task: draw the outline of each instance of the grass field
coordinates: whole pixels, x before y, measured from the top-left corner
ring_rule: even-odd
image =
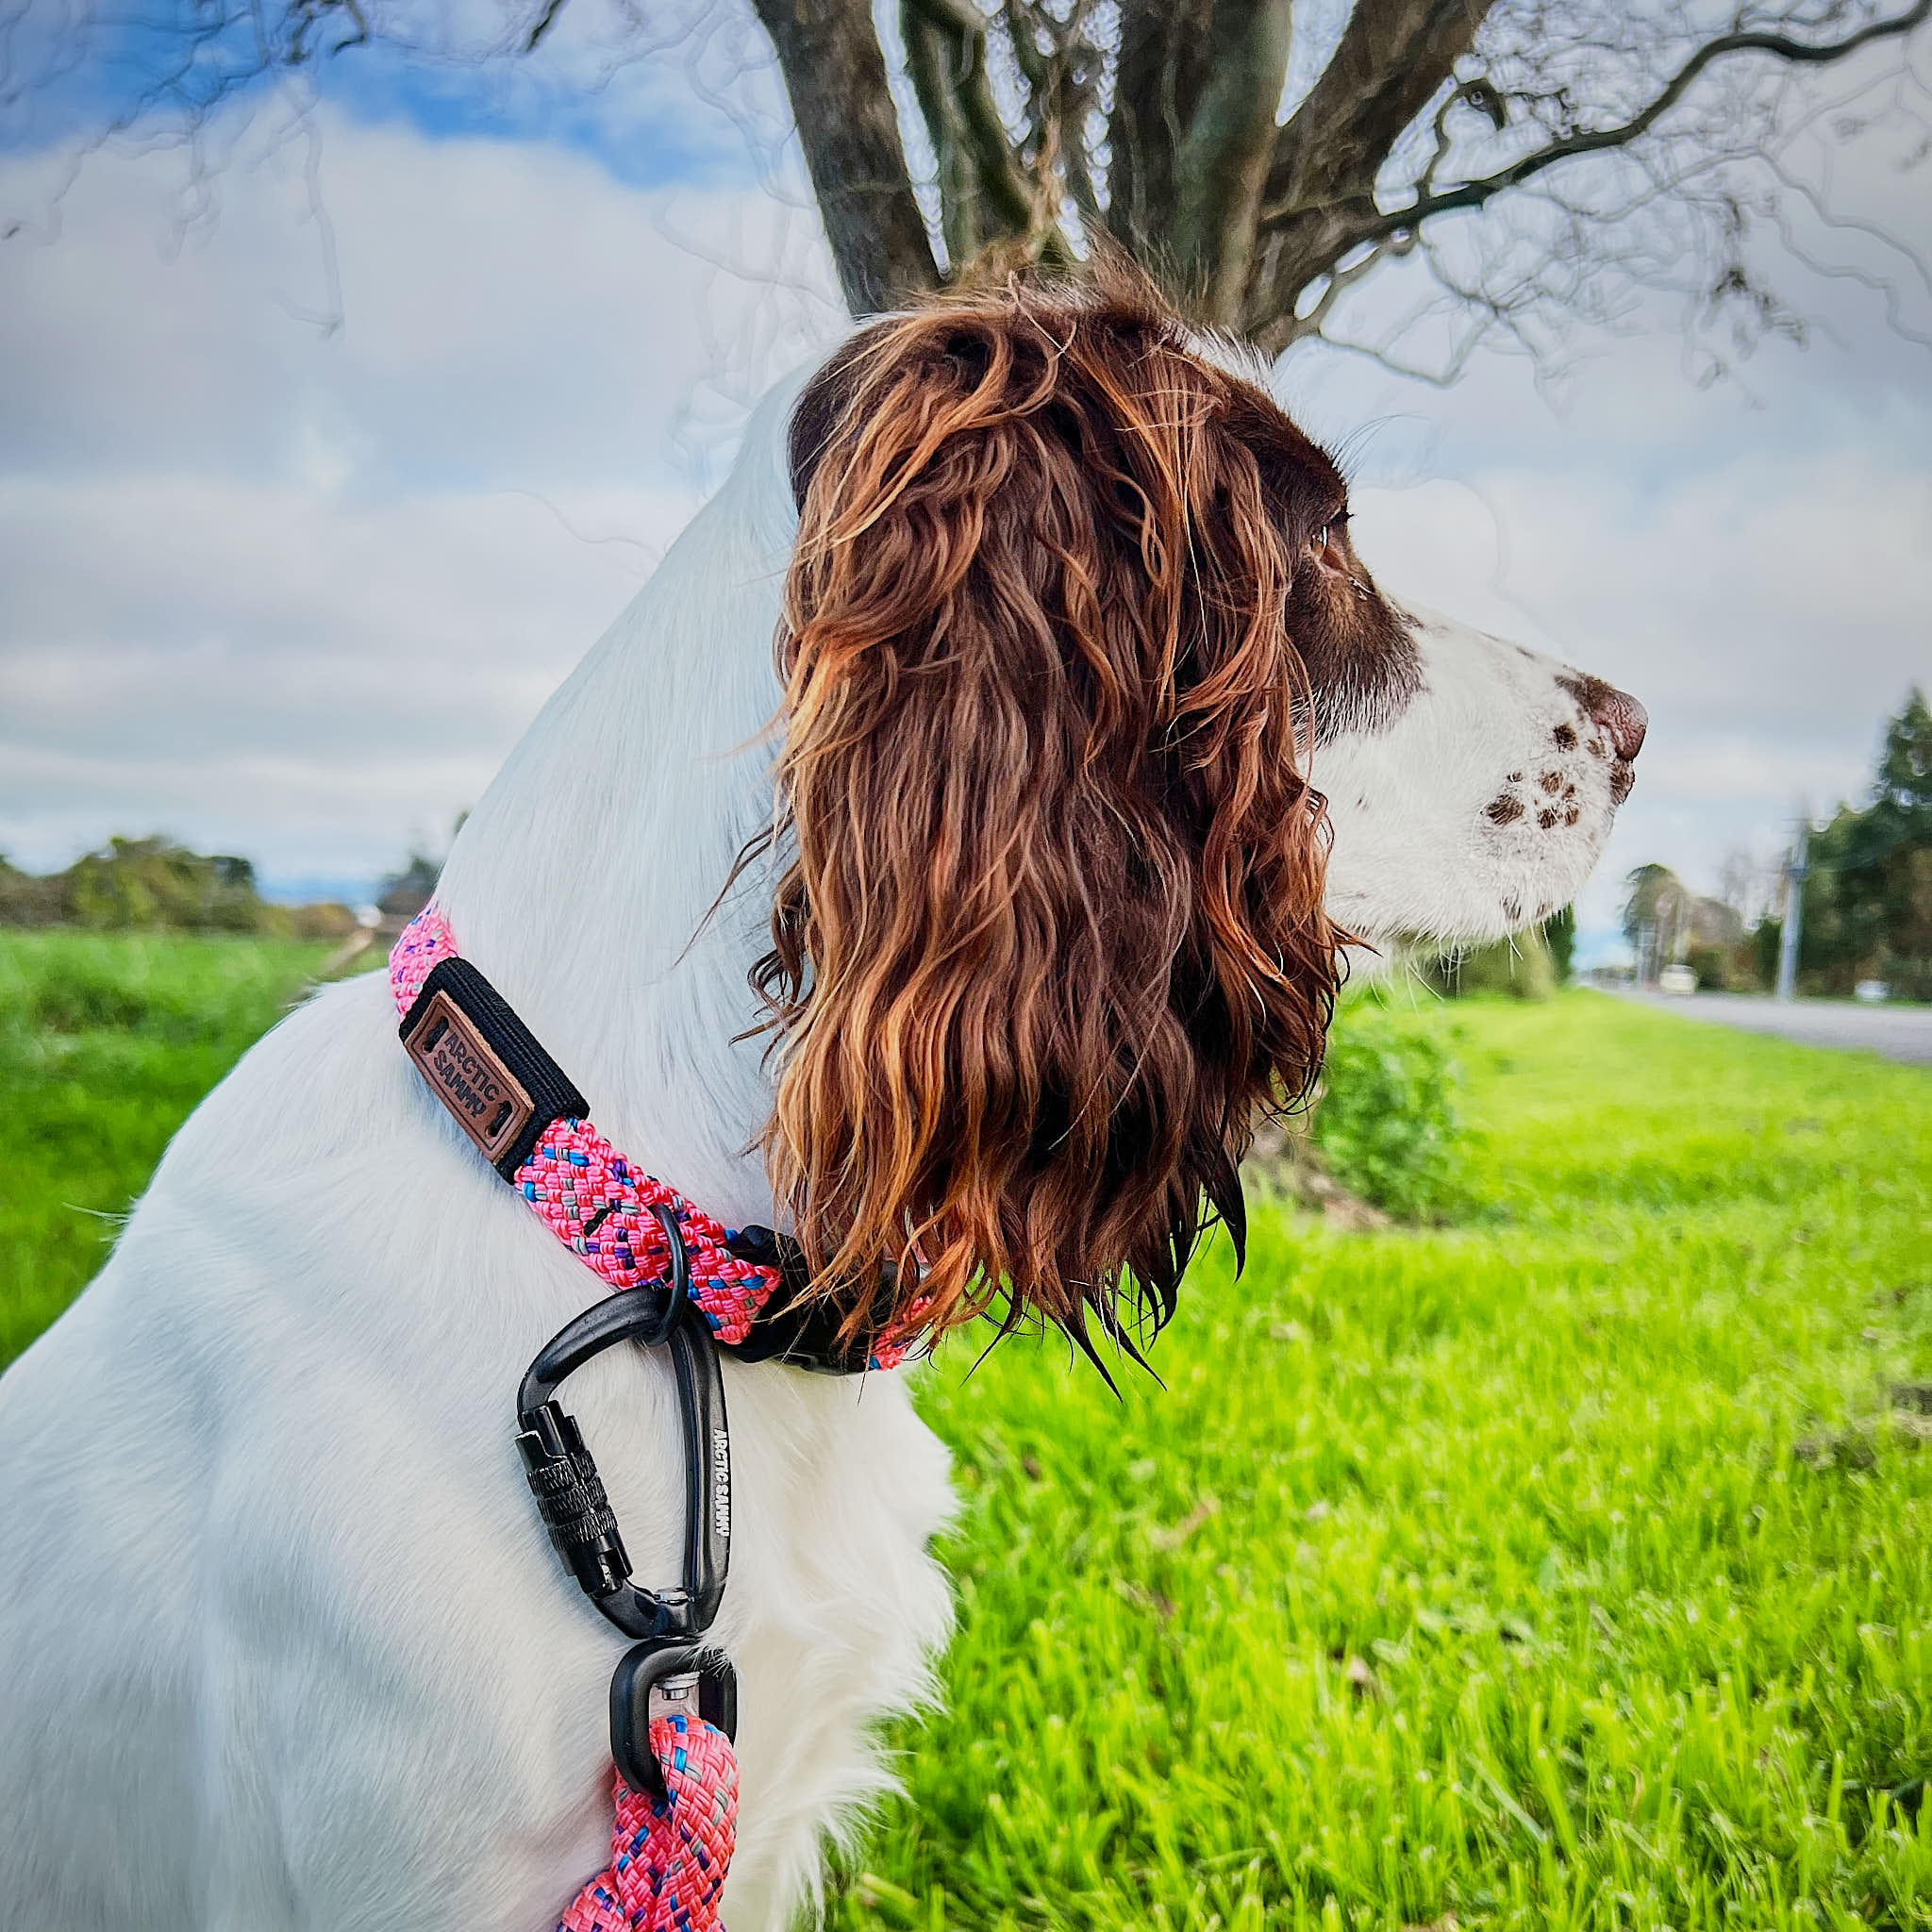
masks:
[[[228,938],[96,936],[78,932],[0,932],[0,1102],[9,1124],[8,1158],[0,1174],[0,1367],[21,1351],[102,1264],[121,1215],[139,1193],[177,1124],[248,1045],[299,995],[330,947]]]
[[[974,1374],[965,1348],[928,1375],[923,1404],[956,1452],[964,1514],[947,1551],[962,1611],[941,1711],[898,1735],[907,1797],[883,1810],[829,1910],[841,1928],[1666,1927],[1932,1926],[1932,1443],[1916,1391],[1932,1382],[1932,1076],[1703,1026],[1578,991],[1545,1006],[1458,1005],[1479,1205],[1461,1229],[1341,1236],[1288,1212],[1262,1211],[1242,1281],[1217,1252],[1191,1275],[1180,1320],[1154,1353],[1167,1391],[1128,1372],[1120,1401],[1050,1346],[1009,1341]],[[291,949],[0,938],[7,1098],[33,1156],[0,1178],[1,1333],[17,1348],[96,1265],[101,1224],[58,1205],[121,1208],[178,1114],[312,962]],[[143,991],[132,1033],[105,1031],[123,959]],[[59,1006],[76,974],[98,1006]]]

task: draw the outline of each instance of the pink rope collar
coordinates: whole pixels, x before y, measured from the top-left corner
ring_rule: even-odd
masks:
[[[659,1211],[674,1218],[688,1261],[689,1297],[721,1345],[742,1344],[783,1281],[779,1271],[730,1252],[733,1232],[625,1158],[585,1118],[562,1114],[541,1128],[529,1152],[507,1177],[551,1232],[614,1291],[669,1283],[673,1257]],[[559,1919],[557,1932],[723,1932],[717,1907],[734,1849],[739,1781],[735,1753],[726,1733],[699,1718],[675,1714],[651,1723],[648,1740],[665,1779],[662,1798],[636,1791],[617,1774],[610,1865],[583,1887]],[[408,924],[390,955],[391,988],[399,1012],[408,1018],[436,966],[460,957],[447,920],[431,906]],[[871,1352],[870,1366],[889,1369],[906,1359],[917,1341],[881,1340]]]
[[[623,1155],[588,1119],[567,1117],[552,1122],[510,1182],[557,1238],[614,1291],[663,1283],[670,1266],[669,1243],[655,1209],[667,1208],[676,1220],[689,1259],[691,1296],[721,1344],[730,1347],[746,1341],[757,1319],[781,1285],[778,1270],[741,1258],[727,1249],[734,1233]],[[432,905],[416,917],[398,939],[390,958],[391,985],[399,1013],[407,1015],[437,963],[460,957],[448,923]],[[868,1365],[884,1370],[901,1365],[918,1347],[916,1335],[878,1339],[872,1348]]]
[[[565,1118],[552,1123],[510,1183],[558,1238],[614,1291],[661,1282],[670,1265],[669,1242],[653,1208],[666,1207],[676,1217],[689,1255],[691,1297],[722,1344],[741,1342],[778,1285],[777,1273],[728,1254],[726,1227],[625,1158],[588,1120]],[[441,912],[428,908],[404,930],[390,957],[391,982],[399,1013],[408,1014],[431,970],[442,959],[459,957],[450,927]]]

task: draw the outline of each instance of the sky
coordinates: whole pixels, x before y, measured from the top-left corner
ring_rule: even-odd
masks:
[[[841,326],[831,276],[770,76],[741,72],[758,47],[750,23],[612,71],[591,26],[521,69],[482,72],[344,55],[313,98],[258,92],[214,112],[203,161],[153,142],[110,143],[75,160],[113,84],[83,61],[0,131],[0,852],[30,870],[59,867],[113,833],[167,832],[198,848],[247,853],[278,894],[360,897],[412,849],[438,851],[540,705],[627,600],[721,473],[748,402]],[[1884,304],[1855,280],[1799,282],[1814,325],[1807,347],[1774,341],[1710,387],[1693,379],[1676,310],[1641,303],[1618,333],[1578,334],[1556,373],[1498,350],[1442,390],[1318,343],[1290,352],[1275,383],[1303,424],[1343,452],[1353,481],[1357,547],[1387,590],[1550,651],[1637,693],[1653,720],[1636,790],[1579,911],[1590,958],[1612,950],[1624,874],[1657,859],[1708,891],[1734,852],[1771,862],[1801,801],[1816,813],[1866,789],[1884,716],[1932,672],[1932,352],[1887,325]],[[1899,142],[1869,139],[1833,158],[1836,204],[1932,252],[1932,165],[1910,168]],[[1348,320],[1368,337],[1410,299],[1403,266],[1366,283]]]

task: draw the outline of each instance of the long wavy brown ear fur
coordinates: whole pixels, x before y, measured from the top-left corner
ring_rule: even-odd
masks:
[[[848,1308],[847,1332],[877,1334],[906,1322],[919,1278],[918,1324],[942,1330],[1008,1295],[1008,1323],[1037,1313],[1086,1340],[1089,1310],[1118,1334],[1129,1282],[1131,1321],[1164,1319],[1211,1205],[1241,1239],[1239,1162],[1257,1117],[1305,1092],[1318,1069],[1337,980],[1337,937],[1322,913],[1323,804],[1299,774],[1304,678],[1283,619],[1294,558],[1317,524],[1256,425],[1288,425],[1256,391],[1191,355],[1174,322],[1136,294],[1010,288],[874,325],[814,382],[793,422],[803,503],[779,656],[788,691],[778,831],[791,858],[775,896],[773,949],[755,975],[774,1010],[780,1079],[764,1148],[813,1273]],[[889,1307],[879,1264],[895,1263],[909,1291]]]

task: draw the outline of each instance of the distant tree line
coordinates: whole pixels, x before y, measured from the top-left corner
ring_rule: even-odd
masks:
[[[1860,981],[1881,980],[1894,997],[1932,1001],[1932,715],[1923,691],[1914,687],[1899,713],[1888,720],[1876,773],[1864,805],[1845,804],[1810,838],[1799,949],[1799,987],[1807,993],[1847,996]],[[1738,902],[1698,896],[1663,865],[1650,864],[1631,873],[1623,925],[1643,973],[1680,959],[1694,971],[1702,987],[1768,991],[1774,983],[1783,930],[1782,902],[1750,919]]]
[[[1810,841],[1799,954],[1800,984],[1823,992],[1846,993],[1861,979],[1884,980],[1896,997],[1932,1001],[1932,712],[1922,691],[1914,688],[1901,711],[1889,721],[1876,774],[1863,807],[1843,806]],[[1774,956],[1778,927],[1767,921]]]
[[[356,913],[337,903],[290,908],[271,904],[260,897],[252,861],[235,855],[200,855],[162,836],[135,839],[117,836],[60,872],[36,876],[0,858],[0,924],[22,926],[71,925],[95,929],[238,933],[304,939],[342,939],[357,929]]]

